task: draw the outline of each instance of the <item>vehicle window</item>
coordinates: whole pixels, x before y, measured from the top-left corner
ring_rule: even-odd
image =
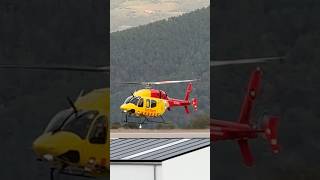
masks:
[[[149,108],[150,108],[150,100],[148,98],[146,101],[146,107]]]
[[[98,113],[95,111],[88,111],[86,112],[78,112],[77,114],[73,114],[63,127],[62,126],[61,131],[66,131],[71,132],[77,134],[80,138],[85,139],[89,129],[92,122],[95,118]]]
[[[62,125],[63,121],[64,121],[70,117],[72,115],[73,111],[71,108],[70,109],[66,109],[59,112],[53,117],[48,125],[45,130],[45,132],[51,132],[57,129]]]
[[[124,104],[126,104],[130,102],[130,101],[133,97],[134,96],[129,96],[129,98],[128,96],[124,102]]]
[[[130,104],[131,103],[135,105],[137,105],[138,101],[140,98],[141,97],[134,97],[130,100]]]
[[[106,142],[106,118],[105,116],[102,116],[98,117],[93,126],[92,133],[91,131],[90,138],[90,142],[94,144],[105,144]]]
[[[157,107],[156,106],[156,101],[155,100],[151,100],[151,108]]]
[[[143,107],[144,101],[143,97],[142,99],[141,97],[138,101],[138,107]]]

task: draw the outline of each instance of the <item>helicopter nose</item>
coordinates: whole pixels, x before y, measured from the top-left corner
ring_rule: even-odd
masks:
[[[43,135],[39,137],[33,142],[33,151],[39,156],[43,157],[48,160],[52,160],[54,155],[57,153],[55,153],[55,149],[50,143],[50,141],[48,141],[48,136],[44,135]]]
[[[126,104],[122,104],[120,107],[121,111],[123,112],[127,112],[128,110],[127,105]]]

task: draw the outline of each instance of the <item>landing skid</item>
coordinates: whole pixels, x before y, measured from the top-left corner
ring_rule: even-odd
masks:
[[[142,125],[145,124],[152,124],[156,123],[161,124],[169,124],[164,120],[165,119],[161,116],[160,115],[161,121],[156,121],[148,119],[150,118],[144,117],[135,117],[139,119],[136,121],[130,121],[129,122],[128,117],[126,114],[126,117],[124,121],[124,124],[127,125],[129,123],[134,123],[138,125],[139,129],[142,129]]]
[[[77,171],[77,172],[75,171],[73,172],[65,170],[60,170],[53,168],[51,168],[50,171],[50,180],[55,180],[55,176],[57,173],[60,174],[70,176],[78,177],[82,177],[86,178],[95,179],[95,177],[93,176],[87,175],[89,174],[82,171]]]

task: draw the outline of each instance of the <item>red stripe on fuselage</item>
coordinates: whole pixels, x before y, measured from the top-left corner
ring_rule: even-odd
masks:
[[[163,90],[150,89],[151,95],[151,97],[156,98],[164,99],[168,99],[166,92],[162,91]]]

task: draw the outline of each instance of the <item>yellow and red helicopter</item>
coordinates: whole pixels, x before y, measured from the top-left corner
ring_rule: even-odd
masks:
[[[131,96],[127,97],[123,104],[120,107],[121,111],[125,114],[126,118],[125,119],[125,123],[129,122],[128,121],[128,116],[131,116],[141,118],[136,122],[139,124],[139,128],[142,128],[142,124],[149,122],[158,123],[165,123],[163,116],[166,111],[174,107],[184,107],[187,114],[190,112],[188,106],[192,106],[196,112],[198,106],[198,102],[197,98],[192,98],[190,101],[190,95],[192,91],[192,82],[199,79],[195,79],[193,80],[186,80],[170,81],[148,82],[126,82],[123,84],[133,84],[144,85],[146,88],[135,91]],[[175,83],[188,83],[186,90],[184,99],[180,99],[170,98],[165,91],[157,89],[152,89],[151,86],[154,85],[173,84]],[[161,116],[162,122],[152,121],[151,122],[150,118],[157,118]]]
[[[84,95],[80,94],[78,98],[74,102],[68,97],[68,101],[71,107],[58,112],[51,120],[42,134],[34,140],[32,148],[37,157],[37,159],[48,164],[50,168],[50,179],[53,180],[57,173],[75,176],[92,177],[109,176],[110,143],[109,132],[109,92],[109,88],[96,89]],[[35,70],[70,71],[102,72],[109,73],[109,67],[88,67],[66,66],[50,66],[0,65],[0,69],[20,69]]]

